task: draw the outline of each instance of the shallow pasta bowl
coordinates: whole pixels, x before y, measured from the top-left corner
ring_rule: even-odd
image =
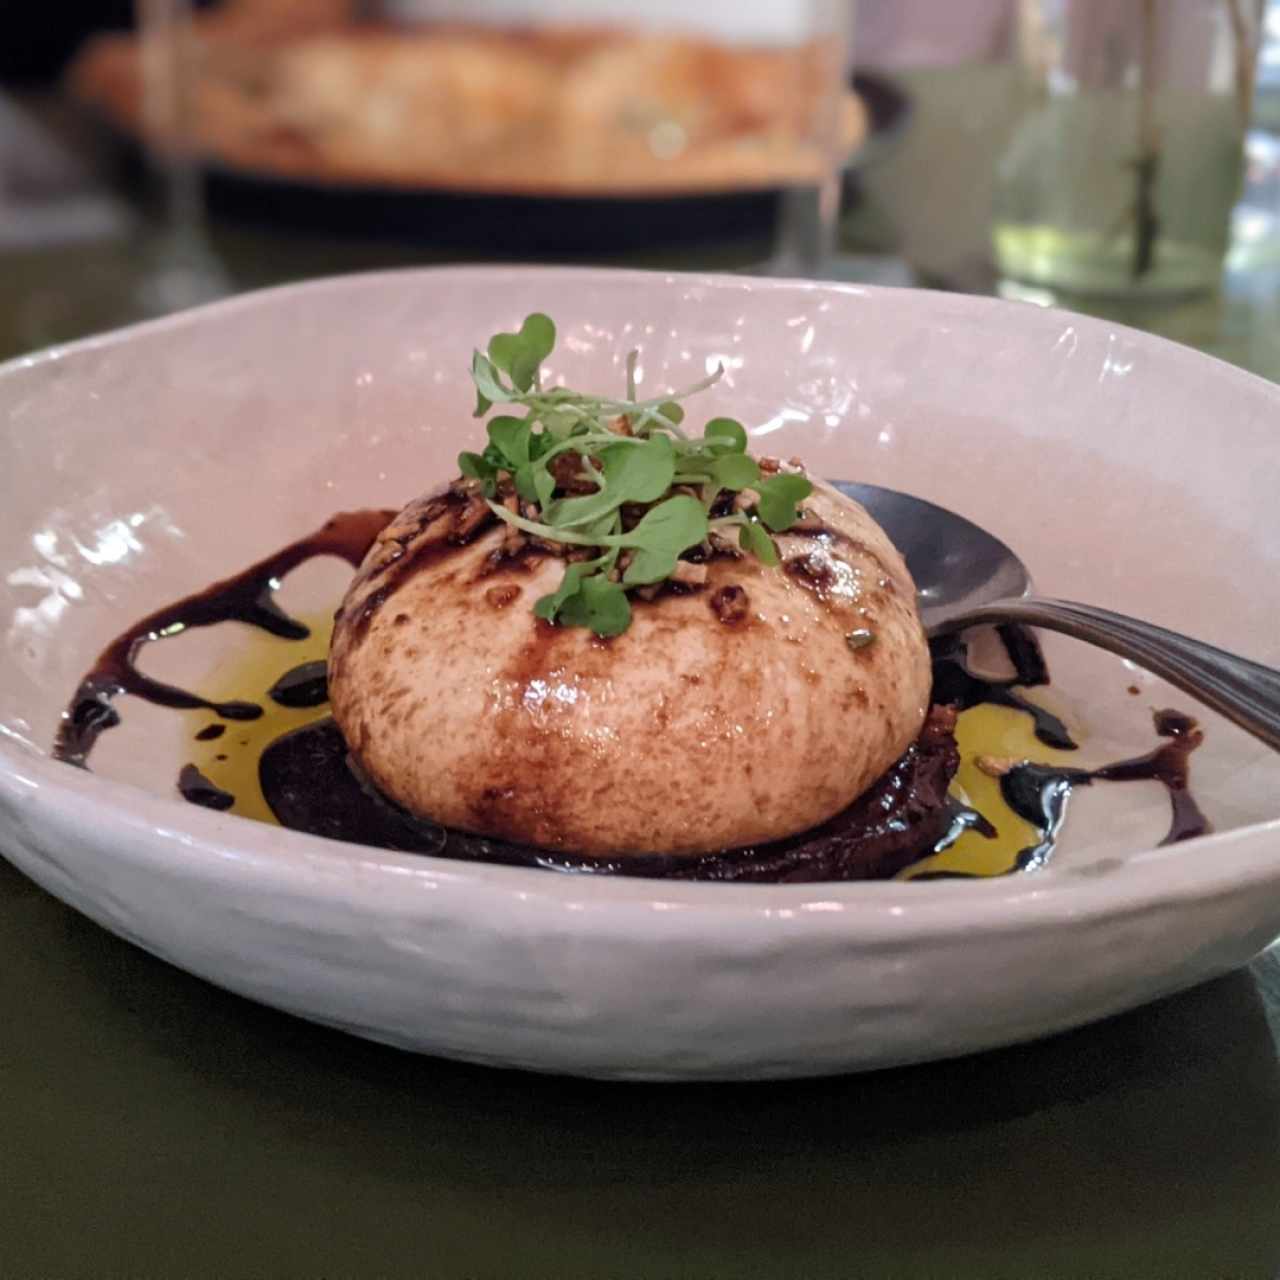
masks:
[[[1217,834],[1160,850],[1164,797],[1141,787],[1093,788],[1074,802],[1059,855],[1041,872],[983,881],[739,886],[588,877],[440,860],[330,842],[186,804],[173,787],[181,751],[170,722],[129,709],[130,734],[85,773],[49,758],[60,709],[102,645],[136,618],[294,539],[340,508],[396,505],[443,478],[475,431],[465,370],[472,345],[536,308],[553,312],[562,331],[554,368],[579,385],[620,380],[625,349],[640,347],[643,386],[685,384],[719,361],[729,372],[699,407],[747,421],[760,451],[803,456],[818,474],[900,488],[963,513],[1018,549],[1043,590],[1134,613],[1272,664],[1280,661],[1273,586],[1280,557],[1280,511],[1274,502],[1280,390],[1191,351],[1098,321],[987,300],[794,282],[562,269],[455,268],[336,279],[260,293],[13,362],[1,369],[0,607],[4,612],[6,677],[0,692],[0,850],[38,883],[114,932],[215,983],[304,1017],[418,1051],[544,1070],[629,1078],[764,1078],[860,1069],[962,1053],[1052,1032],[1129,1007],[1242,964],[1280,933],[1280,766],[1261,746],[1210,714],[1192,779]],[[1099,759],[1150,738],[1150,710],[1188,700],[1108,655],[1049,637],[1055,696]],[[218,655],[196,642],[156,662],[196,685]],[[342,576],[298,585],[332,601]]]

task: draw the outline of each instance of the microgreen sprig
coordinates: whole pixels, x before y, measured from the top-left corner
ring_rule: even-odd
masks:
[[[554,349],[556,333],[552,319],[538,312],[526,317],[518,331],[494,334],[484,352],[475,351],[470,372],[477,391],[475,416],[482,417],[497,405],[524,410],[523,416],[504,411],[487,421],[488,443],[481,453],[463,452],[457,460],[462,474],[478,483],[494,515],[525,535],[599,554],[569,563],[558,589],[535,602],[536,616],[563,625],[587,626],[600,635],[617,635],[630,625],[629,590],[654,586],[672,578],[680,558],[709,539],[736,530],[740,548],[770,566],[780,559],[771,534],[783,532],[798,519],[798,504],[812,492],[812,483],[799,474],[781,473],[763,477],[758,463],[746,453],[748,436],[742,424],[726,416],[711,419],[699,439],[685,432],[682,401],[720,380],[723,366],[682,390],[647,399],[636,396],[636,352],[626,358],[626,397],[616,400],[543,385],[541,365]],[[496,500],[507,477],[524,508]],[[728,493],[732,499],[726,514],[712,515]],[[569,465],[576,469],[572,484],[564,480]]]

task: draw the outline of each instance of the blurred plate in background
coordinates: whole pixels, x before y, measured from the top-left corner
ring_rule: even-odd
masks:
[[[258,221],[522,252],[624,251],[642,246],[708,241],[769,231],[781,189],[814,180],[835,153],[863,165],[901,129],[908,111],[904,94],[880,77],[858,74],[837,103],[830,100],[838,81],[821,73],[831,49],[818,42],[786,48],[725,45],[699,38],[562,28],[498,34],[446,27],[419,34],[386,27],[348,27],[297,38],[252,41],[202,21],[190,93],[191,146],[202,158],[214,209]],[[111,36],[92,41],[69,72],[69,88],[136,161],[144,115],[139,50],[131,37]],[[834,121],[834,133],[823,134],[822,119]],[[857,198],[852,177],[845,197]]]

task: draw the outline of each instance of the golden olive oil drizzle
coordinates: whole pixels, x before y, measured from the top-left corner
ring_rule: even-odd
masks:
[[[260,704],[264,714],[254,721],[222,722],[205,710],[182,711],[188,740],[184,762],[194,764],[207,779],[235,798],[229,812],[255,820],[279,825],[263,794],[259,779],[259,763],[264,749],[283,734],[328,716],[327,702],[315,707],[291,708],[276,703],[267,693],[282,675],[305,662],[326,660],[334,624],[331,611],[296,616],[311,632],[304,640],[285,640],[260,631],[246,631],[235,652],[202,683],[210,701],[220,701],[223,690],[238,690],[236,697]],[[226,725],[223,734],[210,740],[199,740],[196,735],[214,724]]]
[[[1071,766],[1079,762],[1079,752],[1050,748],[1036,737],[1030,715],[1008,707],[982,703],[959,714],[955,735],[962,760],[949,793],[965,807],[977,811],[996,829],[993,837],[972,829],[964,831],[951,846],[916,863],[901,872],[899,878],[910,879],[920,874],[943,872],[986,877],[1006,874],[1016,867],[1019,854],[1043,840],[1043,832],[1011,809],[1003,796],[999,779],[982,770],[976,762],[985,757]],[[1018,693],[1044,707],[1048,703],[1040,690],[1029,692],[1021,687]],[[1078,724],[1069,725],[1076,742],[1080,741]],[[1061,707],[1052,706],[1053,713],[1062,716]]]
[[[235,651],[204,683],[210,702],[233,698],[256,702],[264,708],[260,719],[244,722],[222,722],[205,710],[183,711],[188,740],[184,762],[194,764],[209,781],[235,798],[229,811],[250,819],[280,825],[263,794],[258,769],[264,749],[284,734],[327,717],[328,705],[293,709],[274,702],[267,692],[285,673],[306,662],[325,660],[334,623],[330,612],[298,617],[311,631],[305,640],[286,640],[259,631],[245,632]],[[1013,811],[1004,800],[999,781],[979,768],[976,762],[982,756],[1068,765],[1078,761],[1078,753],[1048,747],[1034,735],[1031,717],[1010,707],[982,704],[960,713],[956,733],[962,761],[950,792],[960,804],[979,812],[997,831],[993,837],[969,829],[947,848],[917,862],[899,874],[902,879],[925,873],[946,872],[985,877],[1006,874],[1016,867],[1018,855],[1041,840],[1044,833]],[[211,724],[225,724],[225,732],[210,741],[195,736]],[[1047,706],[1044,690],[1018,689],[1022,696]],[[1078,724],[1068,725],[1078,741]]]

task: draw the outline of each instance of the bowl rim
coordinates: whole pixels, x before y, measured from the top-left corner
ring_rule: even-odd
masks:
[[[0,378],[84,353],[101,350],[148,334],[191,327],[212,316],[245,310],[301,294],[393,283],[416,277],[431,279],[457,275],[502,280],[537,277],[610,278],[621,283],[662,281],[666,284],[754,292],[802,292],[866,298],[921,298],[978,314],[1018,310],[1034,316],[1058,318],[1068,324],[1104,329],[1111,335],[1150,346],[1165,358],[1202,365],[1272,399],[1280,409],[1280,384],[1219,357],[1177,341],[1124,324],[1059,307],[991,296],[930,288],[868,284],[801,277],[752,275],[725,271],[690,271],[627,267],[466,261],[335,273],[251,289],[164,316],[137,321],[0,360]]]
[[[68,766],[0,725],[0,815],[10,814],[19,831],[38,810],[63,832],[107,827],[118,856],[165,872],[214,882],[247,873],[259,888],[273,886],[350,909],[395,903],[400,912],[412,912],[415,899],[439,911],[443,892],[463,902],[483,896],[492,908],[530,903],[573,914],[596,932],[620,931],[638,913],[665,912],[674,927],[696,931],[707,925],[785,927],[798,918],[805,928],[875,939],[951,935],[974,930],[1018,931],[1049,918],[1119,916],[1169,903],[1231,894],[1280,878],[1280,861],[1268,852],[1280,837],[1280,817],[1157,849],[1141,848],[1080,869],[1050,866],[1031,875],[922,883],[893,880],[780,884],[730,884],[554,872],[357,846],[179,802],[174,798]],[[261,289],[0,362],[0,381],[39,365],[110,347],[153,333],[199,325],[208,317],[277,303],[299,294],[446,276],[511,278],[512,274],[641,281],[753,292],[797,291],[866,297],[914,295],[930,306],[945,298],[948,309],[987,314],[1030,305],[990,297],[797,279],[610,268],[449,264],[330,276]],[[1280,386],[1225,361],[1155,335],[1061,309],[1033,307],[1077,326],[1104,328],[1154,350],[1162,358],[1186,361],[1272,400],[1280,417]],[[409,883],[441,892],[416,895],[405,892]]]

